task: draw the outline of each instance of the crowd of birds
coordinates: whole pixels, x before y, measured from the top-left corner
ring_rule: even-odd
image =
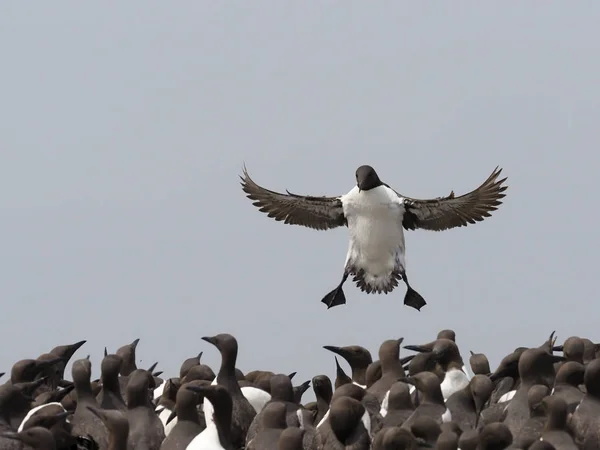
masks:
[[[65,380],[66,365],[85,341],[59,346],[35,359],[20,360],[13,365],[9,379],[0,388],[0,450],[125,449],[164,450],[339,450],[404,450],[426,448],[449,450],[554,449],[600,449],[600,346],[587,339],[571,336],[558,346],[553,332],[540,347],[519,347],[504,357],[493,373],[486,355],[470,352],[467,370],[453,330],[441,330],[434,341],[419,345],[404,345],[403,338],[386,340],[380,345],[377,360],[362,346],[323,347],[333,353],[336,370],[335,380],[320,374],[299,385],[293,381],[294,375],[258,370],[244,373],[236,367],[238,342],[230,333],[201,338],[216,347],[221,355],[221,364],[216,372],[201,361],[202,353],[183,361],[178,377],[166,378],[154,366],[144,369],[136,367],[137,339],[109,355],[105,348],[99,379],[93,380],[90,358],[76,359],[71,366],[72,381]],[[302,396],[311,386],[317,401],[303,404]],[[345,372],[343,359],[350,367]],[[403,357],[403,349],[412,352]]]

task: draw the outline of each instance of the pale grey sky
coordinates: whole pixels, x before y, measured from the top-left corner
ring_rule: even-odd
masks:
[[[57,345],[88,339],[76,358],[91,353],[96,377],[104,345],[111,351],[139,336],[138,354],[144,367],[158,360],[166,375],[176,375],[181,360],[204,349],[206,362],[218,368],[219,354],[199,337],[229,331],[240,340],[239,368],[297,372],[298,382],[320,373],[334,375],[334,357],[321,346],[362,344],[376,356],[380,341],[404,335],[406,344],[430,341],[441,328],[454,328],[464,357],[470,350],[486,352],[495,366],[503,355],[520,345],[540,345],[555,328],[561,341],[572,333],[597,339],[597,262],[600,240],[596,239],[600,124],[600,3],[596,2],[289,2],[273,1],[235,2],[186,1],[169,3],[151,0],[132,4],[117,2],[4,2],[0,8],[0,135],[1,293],[0,336],[4,343],[0,369],[8,371],[15,360],[39,355]],[[340,281],[347,245],[346,229],[319,232],[277,223],[257,211],[241,192],[238,176],[245,161],[254,180],[268,188],[317,195],[345,194],[353,185],[356,166],[371,163],[383,179],[405,195],[423,198],[464,192],[477,186],[500,164],[510,184],[504,206],[482,224],[440,233],[407,232],[407,269],[413,285],[429,303],[420,313],[403,305],[404,285],[388,296],[362,295],[351,282],[346,285],[347,305],[327,311],[320,299]]]

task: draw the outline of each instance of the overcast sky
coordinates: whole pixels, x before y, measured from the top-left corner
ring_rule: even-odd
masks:
[[[242,370],[298,371],[297,382],[322,373],[334,376],[334,359],[322,346],[359,344],[371,349],[375,360],[381,340],[403,336],[406,344],[427,342],[442,328],[454,328],[465,360],[469,350],[487,353],[493,365],[517,346],[539,346],[554,329],[560,342],[570,335],[598,337],[598,184],[600,133],[600,2],[449,2],[244,2],[184,1],[169,3],[148,0],[143,2],[4,2],[0,8],[0,186],[1,260],[0,369],[7,372],[17,359],[33,358],[57,345],[88,339],[74,359],[91,354],[95,378],[105,345],[110,351],[139,337],[138,355],[143,368],[157,361],[166,375],[177,375],[181,360],[204,349],[206,362],[218,369],[218,352],[199,338],[227,331],[240,342],[238,365]],[[349,281],[345,287],[348,305],[327,310],[319,300],[340,281],[347,247],[347,230],[317,231],[277,223],[258,211],[241,191],[238,178],[244,161],[255,181],[270,189],[317,195],[340,195],[354,187],[354,171],[361,163],[374,165],[383,180],[405,195],[424,198],[463,193],[478,186],[499,164],[510,185],[503,207],[481,224],[439,233],[417,231],[407,232],[407,269],[412,284],[429,303],[420,313],[403,305],[404,284],[390,295],[364,295]]]

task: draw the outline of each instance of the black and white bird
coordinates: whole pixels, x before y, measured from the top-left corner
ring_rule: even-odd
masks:
[[[242,180],[242,189],[258,208],[270,217],[288,224],[303,226],[318,230],[326,230],[347,225],[349,232],[349,245],[342,279],[338,286],[321,299],[329,308],[347,303],[342,287],[350,274],[359,289],[367,293],[390,293],[402,279],[407,287],[404,304],[419,310],[426,304],[422,296],[411,287],[406,274],[404,229],[411,230],[420,229],[438,231],[464,226],[481,221],[499,206],[508,186],[502,184],[506,179],[497,180],[502,170],[497,167],[492,173],[477,189],[458,197],[452,191],[448,196],[422,200],[403,196],[381,181],[375,170],[370,165],[362,165],[356,171],[356,186],[344,195],[336,197],[301,196],[288,191],[284,194],[266,189],[253,182],[244,166]]]

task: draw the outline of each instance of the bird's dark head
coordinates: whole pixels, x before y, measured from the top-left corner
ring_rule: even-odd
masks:
[[[367,191],[382,185],[382,183],[378,176],[376,172],[371,166],[367,165],[363,165],[356,170],[356,174],[357,186],[359,189],[359,191]]]

